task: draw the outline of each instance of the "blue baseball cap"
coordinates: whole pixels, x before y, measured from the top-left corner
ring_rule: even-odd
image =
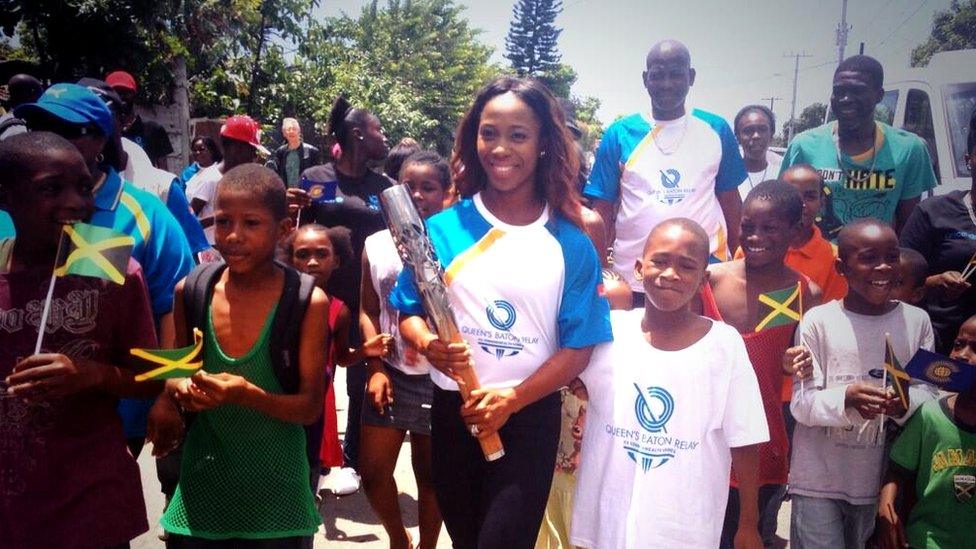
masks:
[[[106,137],[114,133],[114,121],[112,113],[109,108],[101,98],[85,86],[68,83],[59,83],[48,88],[36,102],[20,105],[14,109],[14,115],[28,122],[30,127],[30,120],[34,115],[45,113],[70,124],[79,125],[93,125],[99,128]]]

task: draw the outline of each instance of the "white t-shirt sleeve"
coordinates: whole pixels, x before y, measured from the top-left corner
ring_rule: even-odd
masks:
[[[210,177],[210,173],[201,173],[190,180],[187,185],[187,196],[189,200],[198,199],[209,204],[213,201],[217,185],[219,178]]]
[[[727,348],[733,349],[731,368],[731,374],[723,420],[723,430],[727,444],[731,448],[746,446],[769,441],[769,430],[756,376],[741,337],[730,328],[727,332],[735,337],[727,337]]]

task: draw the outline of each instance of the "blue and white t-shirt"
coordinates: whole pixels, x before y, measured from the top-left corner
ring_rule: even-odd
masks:
[[[689,114],[673,121],[653,121],[649,115],[635,114],[614,123],[605,132],[584,192],[585,196],[620,204],[615,226],[614,257],[618,270],[634,291],[644,292],[641,284],[634,278],[633,265],[641,256],[647,236],[656,225],[669,218],[686,217],[699,223],[710,236],[710,252],[717,261],[731,260],[724,216],[716,194],[735,189],[748,178],[736,139],[728,124],[718,116],[696,109]]]
[[[534,372],[561,347],[581,348],[612,340],[608,302],[599,294],[600,264],[593,245],[582,231],[561,217],[550,214],[548,208],[531,224],[520,226],[506,224],[490,213],[477,194],[428,219],[428,230],[437,256],[444,267],[449,296],[462,337],[471,345],[475,370],[482,386],[488,388],[509,388],[517,385]],[[425,314],[411,270],[405,266],[389,299],[401,313]],[[458,390],[455,382],[435,369],[431,369],[431,378],[438,387],[447,390]]]

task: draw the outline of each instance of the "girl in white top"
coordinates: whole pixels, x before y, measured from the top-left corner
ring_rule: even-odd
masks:
[[[390,537],[390,547],[412,547],[412,540],[404,525],[398,501],[398,490],[393,474],[400,448],[408,430],[410,434],[412,464],[418,488],[420,547],[435,547],[441,527],[441,519],[431,478],[430,414],[433,386],[429,376],[429,364],[425,358],[405,343],[398,330],[398,312],[388,300],[403,266],[389,229],[366,237],[362,259],[362,276],[360,322],[363,338],[368,339],[381,332],[393,335],[393,344],[388,356],[367,361],[368,371],[365,403],[363,407],[359,468],[367,498]],[[400,183],[407,186],[421,215],[426,218],[440,211],[449,195],[450,175],[447,162],[434,151],[420,151],[408,157],[399,170]]]

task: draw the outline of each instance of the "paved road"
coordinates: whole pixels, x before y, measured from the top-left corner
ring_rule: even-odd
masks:
[[[341,498],[326,495],[319,508],[324,523],[315,537],[314,547],[345,548],[373,548],[388,547],[388,539],[384,530],[377,520],[364,495],[359,493]],[[154,461],[148,454],[148,450],[142,453],[139,462],[151,531],[134,540],[131,546],[135,549],[157,549],[165,545],[157,539],[155,530],[163,510],[164,500],[159,490]],[[416,502],[417,490],[410,464],[409,441],[406,441],[401,450],[394,475],[400,491],[399,503],[404,510],[405,522],[415,541],[419,539]],[[348,398],[345,394],[345,369],[340,368],[337,373],[337,387],[344,389],[336,391],[339,424],[341,438],[346,422],[346,411]],[[442,530],[437,547],[450,548],[451,544],[446,530]]]
[[[362,492],[342,498],[326,496],[319,508],[324,523],[315,537],[314,545],[317,549],[323,547],[348,549],[355,548],[373,548],[388,547],[388,539],[364,496]],[[139,461],[151,530],[133,541],[133,549],[158,549],[164,544],[156,538],[156,527],[163,510],[164,501],[160,492],[153,460],[145,450],[140,457]],[[409,443],[405,443],[398,459],[395,476],[400,492],[400,504],[405,516],[405,522],[415,541],[419,538],[416,507],[417,490],[410,465]],[[347,398],[343,389],[336,392],[340,430],[346,425]],[[787,538],[789,530],[789,502],[782,507],[779,517],[778,534],[780,538]],[[437,548],[450,548],[451,544],[446,530],[442,529]],[[340,368],[337,374],[338,387],[345,388],[344,369]],[[789,546],[784,541],[776,547]]]

